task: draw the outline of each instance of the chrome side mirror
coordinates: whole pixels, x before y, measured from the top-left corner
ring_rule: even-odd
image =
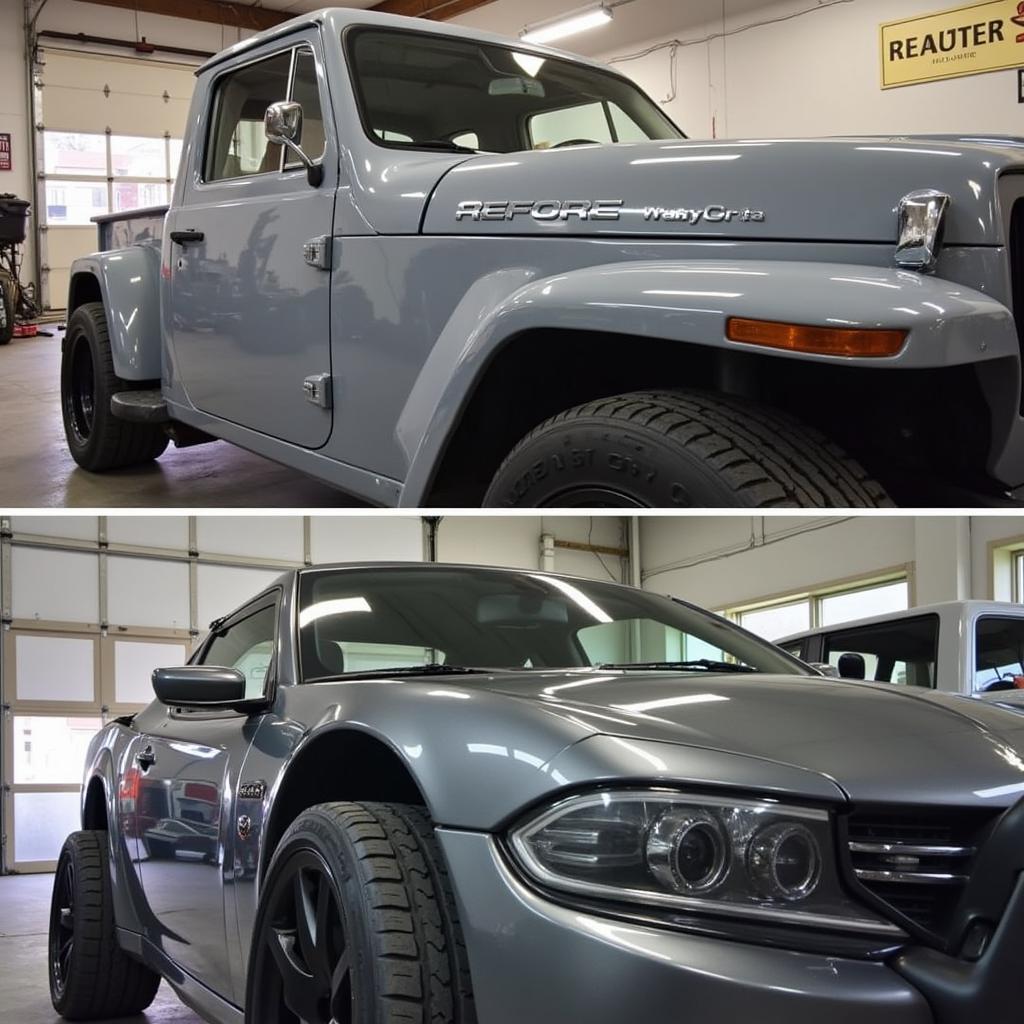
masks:
[[[303,115],[301,105],[293,101],[279,101],[271,104],[266,111],[264,121],[265,135],[270,142],[285,147],[295,154],[305,167],[310,185],[317,188],[321,183],[323,176],[323,168],[321,164],[313,162],[295,140],[301,138]]]

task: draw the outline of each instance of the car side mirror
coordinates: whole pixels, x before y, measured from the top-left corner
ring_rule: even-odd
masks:
[[[281,101],[270,104],[265,112],[264,125],[265,134],[269,142],[285,147],[295,154],[306,168],[308,181],[312,187],[319,187],[323,179],[323,165],[311,160],[296,140],[301,138],[303,117],[301,104],[293,101]]]
[[[262,696],[259,700],[246,699],[246,679],[243,673],[234,668],[200,665],[189,665],[180,667],[158,668],[153,671],[152,683],[157,699],[165,705],[218,710],[248,710],[264,702]]]

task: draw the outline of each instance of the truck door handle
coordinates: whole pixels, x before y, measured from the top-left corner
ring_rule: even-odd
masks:
[[[190,243],[198,243],[203,241],[205,237],[203,231],[190,230],[170,231],[170,238],[172,242],[180,245],[184,245]]]
[[[147,746],[144,750],[135,755],[135,759],[141,770],[144,772],[148,771],[156,762],[156,757],[154,752],[152,746]]]

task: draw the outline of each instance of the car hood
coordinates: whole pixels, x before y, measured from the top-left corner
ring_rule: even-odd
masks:
[[[1024,794],[1024,715],[985,702],[888,685],[760,674],[739,675],[578,671],[490,676],[486,688],[543,705],[547,711],[570,717],[604,734],[716,750],[811,771],[834,781],[852,800],[1007,806]],[[757,784],[757,769],[751,767],[751,784]]]
[[[446,169],[426,206],[421,230],[426,234],[591,236],[642,235],[759,240],[844,241],[896,243],[896,207],[902,196],[919,189],[937,189],[951,195],[945,238],[950,244],[1001,244],[1003,229],[997,196],[999,176],[1024,169],[1024,143],[1016,139],[864,138],[804,140],[671,141],[587,146],[472,157]],[[402,194],[409,195],[408,177],[401,176]]]

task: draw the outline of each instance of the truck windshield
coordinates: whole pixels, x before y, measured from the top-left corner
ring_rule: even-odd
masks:
[[[582,64],[482,42],[401,30],[361,28],[348,35],[349,56],[365,130],[375,141],[390,146],[503,153],[593,143],[607,143],[682,138],[682,134],[643,92],[623,77]]]
[[[307,682],[353,674],[387,670],[409,673],[419,668],[451,674],[467,667],[522,670],[599,666],[692,672],[757,671],[809,675],[807,667],[764,641],[715,616],[660,596],[621,586],[537,573],[443,566],[391,567],[309,570],[300,575],[298,619],[303,680]]]

